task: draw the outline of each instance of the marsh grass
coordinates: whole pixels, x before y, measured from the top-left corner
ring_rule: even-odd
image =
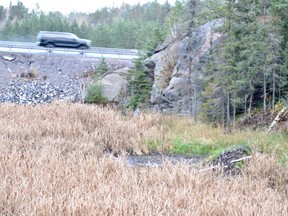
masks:
[[[122,116],[112,108],[103,108],[91,105],[58,103],[48,105],[32,106],[24,106],[4,104],[0,105],[0,215],[184,215],[287,215],[288,209],[288,175],[287,166],[279,165],[271,145],[286,139],[277,135],[270,140],[264,133],[255,136],[254,132],[242,132],[226,137],[217,129],[208,130],[209,126],[197,125],[187,120],[147,113],[136,116]],[[267,152],[271,151],[271,155],[254,153],[251,160],[243,168],[241,176],[225,177],[219,172],[210,171],[200,172],[191,168],[188,164],[183,162],[176,165],[166,161],[162,167],[131,167],[123,160],[112,155],[125,155],[127,148],[134,154],[143,154],[149,152],[148,144],[154,140],[154,149],[171,149],[175,133],[186,142],[196,139],[207,145],[214,145],[219,141],[223,146],[245,140],[249,145],[262,146],[267,146]],[[287,145],[279,143],[274,147],[282,149]]]
[[[248,129],[244,130],[239,130],[235,129],[232,134],[224,134],[224,129],[220,127],[214,128],[206,124],[195,124],[191,118],[175,117],[171,117],[167,124],[168,128],[165,137],[171,152],[175,151],[186,152],[186,154],[193,154],[197,153],[202,154],[206,154],[214,158],[225,149],[230,147],[245,146],[249,146],[255,151],[276,155],[279,161],[286,164],[288,160],[288,134],[284,133],[274,132],[270,134],[266,134],[265,131],[256,131]]]

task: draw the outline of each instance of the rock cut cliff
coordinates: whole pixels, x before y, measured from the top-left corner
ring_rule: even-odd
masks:
[[[224,19],[218,19],[209,22],[199,27],[192,33],[192,37],[187,36],[182,39],[176,40],[155,53],[153,56],[145,60],[144,64],[148,73],[154,72],[154,81],[152,89],[151,101],[154,109],[163,111],[164,113],[173,114],[194,115],[200,112],[201,106],[201,102],[200,98],[203,87],[201,80],[203,77],[203,72],[209,52],[209,49],[216,45],[223,39],[223,35],[216,30],[224,24]]]

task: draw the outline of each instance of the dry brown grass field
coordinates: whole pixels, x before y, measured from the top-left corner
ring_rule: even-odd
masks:
[[[287,141],[284,137],[277,139],[284,142],[275,144],[276,151],[271,150],[269,138],[264,133],[240,132],[225,137],[219,128],[214,129],[207,126],[194,124],[187,120],[147,113],[136,116],[128,115],[124,116],[111,108],[103,108],[92,105],[57,103],[47,105],[27,106],[1,104],[0,110],[0,215],[129,215],[200,215],[246,215],[267,215],[271,216],[288,215],[288,172],[287,165],[280,164],[276,158],[280,150],[287,148]],[[222,141],[226,146],[232,143],[245,140],[259,150],[267,150],[266,153],[254,153],[251,160],[244,166],[240,176],[223,176],[220,171],[198,171],[192,170],[187,163],[172,164],[167,160],[162,167],[129,167],[125,161],[114,156],[123,155],[128,151],[137,154],[149,153],[149,143],[154,143],[159,150],[170,149],[176,136],[180,136],[185,142],[195,138],[204,145],[210,145]]]

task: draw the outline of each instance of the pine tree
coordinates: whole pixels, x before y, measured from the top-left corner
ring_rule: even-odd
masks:
[[[149,103],[151,89],[152,85],[152,81],[149,78],[145,72],[142,61],[144,59],[138,58],[135,62],[135,69],[131,71],[131,79],[130,83],[131,89],[131,93],[127,106],[134,109],[141,106],[146,104]]]
[[[206,84],[208,88],[204,92],[204,103],[206,111],[206,116],[212,119],[221,119],[215,116],[211,116],[211,113],[217,115],[221,114],[219,106],[221,104],[226,107],[221,113],[226,116],[221,120],[225,119],[226,131],[229,131],[230,120],[235,121],[237,113],[243,112],[250,114],[253,106],[259,106],[262,99],[263,112],[267,112],[267,108],[274,108],[276,101],[280,99],[285,84],[284,80],[287,80],[287,67],[283,67],[283,41],[285,41],[283,33],[283,27],[285,22],[278,22],[282,14],[272,7],[280,8],[265,0],[254,1],[250,0],[234,1],[227,1],[225,10],[226,18],[225,24],[222,30],[227,36],[224,42],[218,48],[217,56],[210,57],[210,65],[216,64],[206,71],[213,71],[218,74],[211,75]],[[213,108],[219,111],[210,112]],[[219,88],[223,91],[221,94]]]
[[[0,6],[0,21],[3,21],[4,20],[6,16],[6,12],[4,6]]]
[[[175,3],[175,4],[171,9],[170,15],[169,16],[166,21],[170,29],[171,33],[171,34],[174,38],[178,37],[181,33],[181,27],[185,22],[187,18],[187,9],[183,3],[177,0]],[[185,27],[183,29],[187,30],[185,28]]]

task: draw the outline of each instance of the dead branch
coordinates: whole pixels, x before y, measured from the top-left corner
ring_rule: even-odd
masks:
[[[266,133],[268,134],[279,121],[281,118],[281,117],[283,114],[287,109],[285,106],[278,114],[274,120],[270,125]]]

